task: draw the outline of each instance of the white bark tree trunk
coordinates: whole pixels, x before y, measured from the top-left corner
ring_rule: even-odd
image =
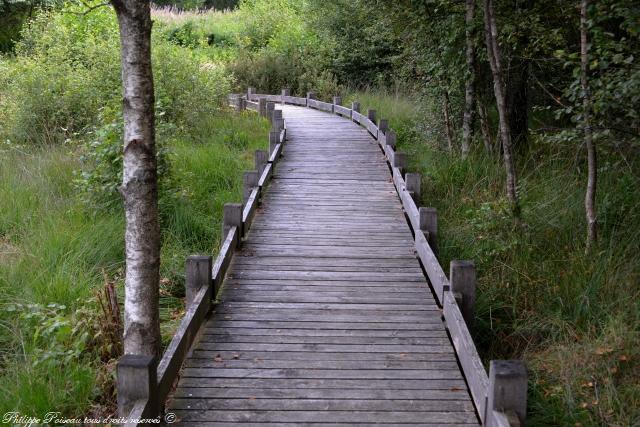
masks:
[[[585,197],[585,210],[587,225],[587,237],[586,250],[589,251],[597,240],[597,218],[595,205],[596,201],[597,175],[597,158],[595,144],[593,139],[592,122],[592,105],[589,81],[588,29],[587,16],[589,4],[589,0],[581,0],[580,10],[581,58],[581,83],[583,94],[583,123],[584,139],[587,150],[588,164],[588,179]]]
[[[499,118],[499,125],[503,156],[506,173],[506,187],[507,197],[516,216],[519,216],[519,201],[517,191],[517,180],[512,151],[512,144],[504,80],[504,74],[502,68],[501,57],[498,42],[498,32],[494,9],[492,0],[484,0],[484,14],[487,52],[492,72],[494,84],[494,90]]]
[[[158,215],[158,194],[154,118],[154,94],[151,61],[151,29],[150,2],[143,0],[112,0],[119,22],[121,45],[121,64],[123,89],[124,143],[123,179],[121,190],[124,200],[126,222],[125,241],[126,257],[124,347],[125,354],[157,355],[160,351],[159,297],[160,235]]]
[[[467,70],[465,90],[465,105],[463,119],[463,136],[461,148],[463,157],[469,153],[473,131],[475,92],[475,81],[476,77],[475,72],[475,40],[473,28],[473,21],[475,9],[475,0],[465,0],[465,28],[466,46],[466,62]]]

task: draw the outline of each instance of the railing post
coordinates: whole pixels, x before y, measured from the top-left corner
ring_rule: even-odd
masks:
[[[306,95],[306,106],[309,106],[309,99],[316,99],[317,93],[313,91],[308,91]]]
[[[189,309],[193,303],[197,294],[203,286],[210,286],[212,279],[211,275],[212,271],[212,256],[191,255],[187,259],[185,269],[186,273],[185,290],[185,296],[186,308]]]
[[[145,416],[154,417],[159,414],[160,404],[158,400],[157,379],[157,360],[155,356],[124,354],[118,361],[116,369],[117,373],[117,392],[118,414],[120,418],[128,418],[130,413],[137,401],[144,400],[148,401],[147,406],[148,410]]]
[[[360,111],[360,103],[358,101],[354,101],[353,103],[352,101],[351,109],[354,111],[359,113]]]
[[[381,118],[378,123],[378,128],[381,132],[386,134],[389,128],[388,121],[389,120],[385,119]]]
[[[265,98],[261,98],[257,101],[259,102],[258,109],[259,115],[262,117],[266,117],[268,116],[268,112],[267,101]]]
[[[258,171],[245,171],[243,175],[243,204],[247,204],[249,198],[254,188],[257,187],[259,179],[259,175]]]
[[[333,104],[336,105],[342,105],[342,97],[340,96],[334,96],[333,99]]]
[[[283,114],[282,110],[276,109],[275,108],[272,112],[271,117],[271,121],[272,125],[275,125],[276,121],[283,118]]]
[[[283,128],[284,130],[284,119],[282,118],[274,118],[273,127],[272,125],[272,130],[276,131],[279,133]],[[275,110],[278,111],[280,110]]]
[[[388,129],[388,130],[385,134],[386,145],[390,146],[390,147],[394,148],[396,147],[397,137],[396,133],[392,129]]]
[[[223,208],[222,240],[223,243],[230,229],[235,226],[238,230],[238,237],[242,236],[242,215],[243,205],[240,203],[226,203]],[[240,243],[240,237],[237,240],[237,247]]]
[[[255,168],[258,172],[259,177],[263,175],[262,174],[268,162],[269,156],[267,151],[265,150],[256,150],[255,153]]]
[[[406,153],[399,152],[395,152],[393,158],[393,164],[392,166],[397,168],[401,170],[401,171],[407,167],[408,159]]]
[[[250,100],[251,100],[251,96],[255,94],[256,92],[255,88],[251,87],[248,87],[247,92],[247,99]]]
[[[421,196],[421,182],[422,178],[420,173],[406,173],[405,176],[406,189],[409,191],[413,199],[418,204]]]
[[[276,130],[273,130],[269,132],[269,155],[271,156],[273,153],[279,141],[280,132]]]
[[[452,260],[450,263],[450,281],[451,291],[454,295],[468,328],[471,329],[474,321],[474,307],[476,296],[476,274],[474,262],[466,260]]]
[[[265,98],[266,107],[265,112],[266,110],[265,116],[271,123],[273,119],[273,113],[275,110],[275,103],[271,102],[267,102]]]
[[[368,119],[372,121],[374,123],[376,123],[376,110],[374,109],[368,109],[367,114]]]
[[[437,217],[437,209],[430,207],[419,207],[419,222],[421,231],[425,234],[426,239],[430,247],[436,256],[438,255],[437,234],[438,236]]]
[[[290,95],[290,89],[288,88],[283,88],[281,92],[281,102],[284,106],[285,102],[285,97],[291,96]]]
[[[527,395],[527,372],[523,361],[519,360],[490,360],[489,385],[485,418],[485,424],[489,427],[498,427],[505,423],[500,423],[495,419],[501,415],[508,420],[509,425],[519,425],[524,426],[526,421]]]

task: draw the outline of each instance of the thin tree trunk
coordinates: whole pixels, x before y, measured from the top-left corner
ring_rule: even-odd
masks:
[[[470,149],[471,141],[473,134],[474,109],[476,72],[475,71],[475,40],[473,28],[473,23],[475,4],[475,0],[465,0],[465,24],[466,28],[465,32],[466,42],[466,63],[467,69],[465,93],[465,105],[463,119],[463,136],[461,149],[463,157],[467,155]]]
[[[143,0],[112,0],[119,22],[121,45],[121,65],[123,88],[124,141],[123,179],[121,190],[124,200],[126,222],[125,239],[126,255],[124,349],[125,354],[158,355],[160,350],[159,297],[160,234],[158,215],[158,195],[154,119],[154,94],[151,61],[151,29],[150,2]]]
[[[443,97],[443,106],[445,126],[449,152],[452,153],[454,148],[453,139],[453,132],[450,114],[450,102],[448,93],[444,90]]]
[[[498,32],[494,9],[492,0],[484,0],[485,27],[487,52],[493,76],[493,85],[499,117],[499,125],[503,156],[506,173],[506,187],[507,197],[511,205],[514,215],[519,216],[519,203],[517,191],[517,178],[512,153],[512,145],[509,121],[509,117],[507,109],[503,72],[501,62],[501,58],[497,40],[498,36]]]
[[[581,84],[583,92],[583,117],[584,139],[587,150],[588,160],[588,179],[585,197],[585,210],[587,225],[587,237],[586,250],[589,251],[597,240],[597,219],[595,203],[596,199],[597,177],[597,159],[595,145],[593,138],[592,123],[592,113],[591,96],[588,76],[589,68],[588,41],[588,30],[587,15],[589,4],[589,0],[581,0],[581,23],[580,28],[581,40],[580,44],[581,48]]]
[[[483,102],[477,102],[477,107],[481,130],[485,151],[490,155],[493,151],[493,145],[490,126],[487,112],[486,107]]]

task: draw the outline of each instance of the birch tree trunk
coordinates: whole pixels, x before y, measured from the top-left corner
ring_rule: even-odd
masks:
[[[473,23],[475,4],[475,0],[465,0],[465,24],[466,28],[465,32],[466,42],[466,64],[467,68],[466,73],[465,102],[463,121],[463,136],[461,149],[463,158],[469,153],[473,131],[475,92],[475,82],[476,78],[475,67],[475,40],[473,28]]]
[[[517,216],[519,215],[519,202],[517,192],[517,180],[512,151],[512,143],[510,130],[509,117],[507,108],[504,79],[504,74],[502,68],[501,57],[497,39],[498,39],[498,32],[494,9],[492,0],[484,0],[484,14],[487,51],[493,77],[493,84],[499,118],[499,127],[502,146],[503,157],[506,173],[506,187],[507,197],[511,205],[513,213]]]
[[[589,0],[581,0],[580,15],[580,25],[581,69],[581,83],[583,94],[583,121],[584,139],[587,150],[588,164],[588,179],[585,197],[585,210],[587,225],[587,237],[586,250],[588,252],[597,240],[597,219],[595,203],[596,198],[597,176],[597,158],[592,128],[592,113],[591,96],[588,75],[589,71],[588,38],[588,30],[587,15],[589,4]]]
[[[154,96],[151,60],[151,29],[150,2],[143,0],[112,0],[119,22],[121,45],[121,65],[123,88],[124,141],[123,181],[120,189],[124,199],[126,223],[125,238],[126,260],[124,332],[124,354],[158,355],[160,350],[159,297],[160,235],[158,215],[158,195],[154,119]]]

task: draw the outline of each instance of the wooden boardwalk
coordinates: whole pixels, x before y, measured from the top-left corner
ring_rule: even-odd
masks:
[[[217,306],[182,369],[180,380],[166,411],[175,413],[179,422],[211,426],[390,425],[478,425],[478,419],[439,310],[414,252],[414,241],[381,149],[368,132],[345,118],[306,108],[281,106],[286,123],[287,141],[271,182],[241,250],[234,255]]]

